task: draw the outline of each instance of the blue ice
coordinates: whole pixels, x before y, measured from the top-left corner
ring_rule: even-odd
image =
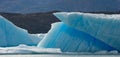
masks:
[[[33,45],[37,45],[40,40],[39,38],[31,35],[25,30],[20,28],[16,26],[12,23],[6,19],[4,17],[0,16],[0,45],[1,47],[5,47],[8,46],[6,47],[11,46],[16,46],[20,44]],[[37,41],[36,42],[36,40],[37,40]]]
[[[64,52],[94,52],[104,50],[110,51],[111,50],[117,50],[112,47],[97,39],[93,37],[88,34],[81,31],[75,29],[68,26],[62,22],[58,22],[60,23],[56,23],[52,24],[52,27],[46,36],[42,39],[38,45],[38,47],[45,48],[59,48]]]
[[[120,14],[114,14],[110,15],[106,14],[94,14],[88,13],[72,12],[70,13],[66,12],[63,12],[59,13],[55,13],[53,14],[63,22],[69,26],[74,28],[80,31],[82,31],[89,34],[90,35],[96,38],[97,39],[98,39],[115,48],[119,50],[120,52]]]

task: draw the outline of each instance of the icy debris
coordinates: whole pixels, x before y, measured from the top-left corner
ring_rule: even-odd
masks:
[[[16,53],[14,54],[19,53],[26,53],[30,54],[39,53],[61,53],[61,50],[58,48],[39,48],[35,46],[29,46],[22,44],[21,45],[13,47],[0,47],[0,54],[6,53],[4,54],[9,53]]]

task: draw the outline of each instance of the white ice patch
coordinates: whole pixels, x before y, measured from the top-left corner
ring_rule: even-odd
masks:
[[[37,53],[61,53],[61,50],[57,48],[39,48],[35,46],[29,46],[22,44],[21,45],[14,47],[0,47],[0,54],[6,53],[4,54],[9,53],[16,53],[14,54],[19,53],[30,53],[28,54]]]

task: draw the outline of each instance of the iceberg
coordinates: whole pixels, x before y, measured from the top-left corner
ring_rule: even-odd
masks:
[[[62,52],[94,52],[104,50],[110,51],[112,50],[116,50],[116,49],[99,40],[93,37],[88,34],[81,31],[80,31],[68,26],[62,22],[60,22],[52,24],[52,27],[45,37],[42,39],[38,45],[38,47],[43,48],[60,48]]]
[[[31,35],[25,30],[16,26],[12,23],[6,19],[4,17],[0,16],[0,46],[3,47],[14,46],[18,46],[20,44],[33,45],[37,45],[41,39],[38,37]]]
[[[80,31],[82,31],[89,34],[90,35],[96,38],[97,39],[98,39],[107,44],[119,50],[120,52],[120,42],[119,44],[120,40],[120,14],[114,14],[110,15],[106,14],[94,14],[88,13],[72,12],[70,13],[66,12],[63,12],[59,13],[55,13],[53,14],[63,22],[69,26],[76,29]]]

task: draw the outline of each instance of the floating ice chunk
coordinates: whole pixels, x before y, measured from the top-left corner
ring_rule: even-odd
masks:
[[[9,53],[9,54],[13,53],[17,54],[15,53],[20,53],[18,54],[22,53],[25,54],[26,53],[30,54],[35,53],[33,54],[38,53],[61,53],[61,50],[56,48],[39,48],[35,46],[29,46],[22,44],[18,45],[20,46],[10,47],[3,47],[5,48],[1,47],[0,48],[0,54],[4,54]]]
[[[16,26],[12,23],[5,19],[4,17],[0,16],[0,46],[16,46],[20,44],[33,45],[37,45],[40,40],[40,38],[34,36],[29,34],[27,31]],[[35,41],[36,38],[38,41]]]
[[[119,50],[120,52],[120,42],[119,44],[120,40],[120,14],[114,14],[110,15],[104,14],[93,14],[87,13],[73,12],[69,13],[65,12],[60,12],[62,13],[55,13],[53,14],[57,17],[63,22],[69,26],[70,26],[76,29],[84,32],[89,34],[97,39],[98,39],[115,48]]]
[[[116,50],[103,42],[99,40],[98,40],[95,38],[86,33],[83,32],[70,27],[69,27],[63,23],[61,22],[59,23],[52,24],[52,28],[51,29],[48,33],[44,38],[44,39],[41,40],[38,46],[38,47],[47,48],[59,48],[62,50],[60,51],[67,52],[93,52],[103,50],[111,51],[109,50]]]

